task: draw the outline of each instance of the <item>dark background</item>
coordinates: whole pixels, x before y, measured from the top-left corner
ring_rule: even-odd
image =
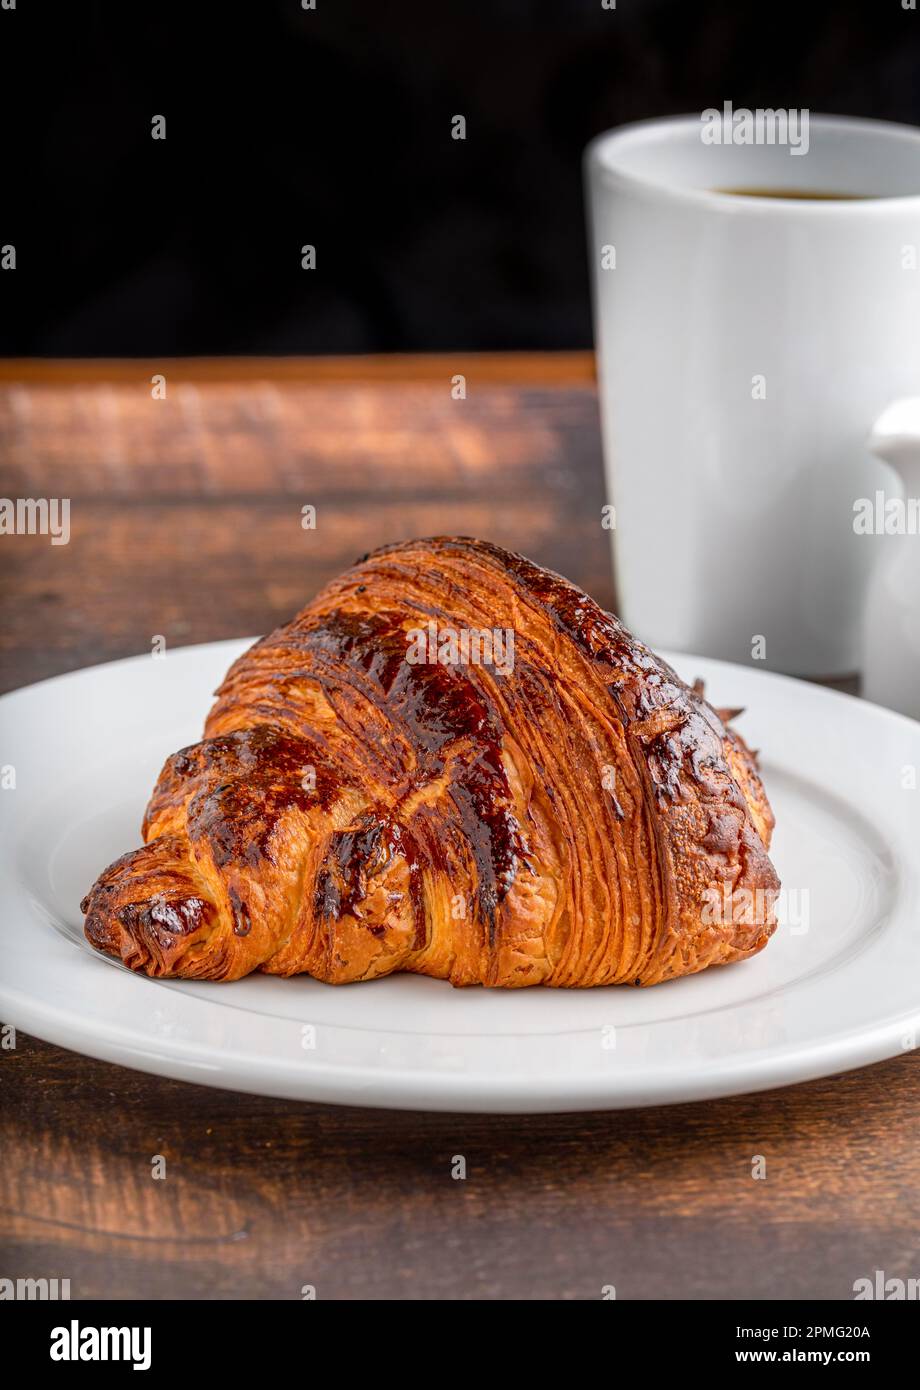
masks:
[[[297,0],[253,0],[247,4],[17,1],[16,10],[0,10],[2,140],[5,168],[0,243],[16,245],[18,269],[0,274],[0,352],[6,355],[141,355],[566,348],[590,345],[590,324],[579,156],[591,135],[627,120],[718,106],[789,106],[920,122],[920,15],[895,0],[621,0],[609,11],[597,0],[319,0],[311,13]],[[451,140],[451,116],[467,116],[467,141]],[[317,270],[301,269],[302,244],[317,246]],[[167,140],[150,139],[153,115],[166,116]]]

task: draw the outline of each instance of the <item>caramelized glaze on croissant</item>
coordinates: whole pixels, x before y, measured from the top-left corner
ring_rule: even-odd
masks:
[[[702,697],[575,586],[521,557],[468,538],[443,538],[388,546],[365,558],[323,590],[295,619],[251,647],[229,670],[206,723],[204,740],[167,760],[146,811],[142,846],[104,871],[82,904],[90,943],[148,975],[233,980],[255,970],[343,983],[404,971],[485,986],[651,984],[752,955],[764,946],[776,925],[771,906],[779,884],[767,854],[773,819],[751,752]],[[485,662],[449,638],[504,631]],[[418,661],[419,632],[448,641]]]

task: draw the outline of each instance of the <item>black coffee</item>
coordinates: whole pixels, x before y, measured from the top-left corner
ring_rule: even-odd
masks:
[[[766,188],[746,187],[734,187],[732,188],[718,188],[711,190],[719,193],[736,196],[781,199],[829,201],[851,201],[864,200],[877,195],[864,195],[831,191],[803,189]]]

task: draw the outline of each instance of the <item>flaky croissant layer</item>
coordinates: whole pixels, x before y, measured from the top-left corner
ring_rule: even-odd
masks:
[[[749,956],[762,949],[775,928],[773,905],[779,884],[767,854],[773,819],[751,752],[705,700],[574,585],[518,556],[474,539],[440,538],[388,546],[358,562],[286,625],[257,643],[230,668],[207,720],[204,740],[167,760],[145,814],[142,845],[103,872],[83,903],[89,942],[147,975],[232,980],[256,970],[342,984],[402,971],[488,986],[650,984]]]

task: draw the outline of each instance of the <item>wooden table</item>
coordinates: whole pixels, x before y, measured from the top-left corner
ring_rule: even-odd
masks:
[[[853,1280],[878,1268],[901,1279],[920,1274],[920,1075],[916,1053],[838,1078],[750,1097],[624,1113],[509,1118],[395,1113],[288,1103],[199,1088],[96,1062],[20,1035],[16,1051],[0,1051],[0,1275],[70,1277],[73,1297],[298,1298],[309,1283],[321,1298],[598,1298],[607,1283],[623,1298],[852,1297]],[[319,584],[367,549],[402,536],[450,531],[485,535],[570,575],[612,606],[596,403],[589,357],[542,357],[166,363],[10,363],[0,366],[0,495],[71,497],[73,538],[67,547],[17,535],[0,540],[0,687],[8,689],[93,662],[149,651],[155,634],[177,645],[265,631],[292,614]],[[166,1155],[168,1181],[151,1181],[151,1158]],[[450,1178],[455,1154],[467,1156],[468,1180]],[[304,504],[317,506],[317,530],[299,525]],[[452,400],[451,378],[466,376],[467,399]],[[767,1181],[752,1179],[753,1156],[767,1158]],[[166,399],[151,398],[152,376],[166,375]]]

